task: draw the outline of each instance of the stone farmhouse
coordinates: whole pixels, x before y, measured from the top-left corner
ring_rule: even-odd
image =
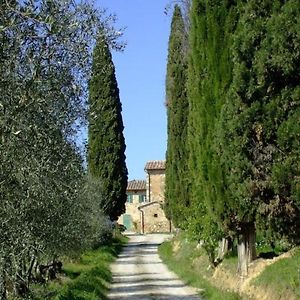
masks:
[[[147,174],[146,180],[133,180],[128,182],[127,191],[127,195],[126,212],[119,218],[118,223],[125,225],[128,231],[132,231],[143,234],[146,233],[171,232],[171,222],[166,217],[163,210],[165,182],[165,161],[150,161],[146,163],[145,170]]]

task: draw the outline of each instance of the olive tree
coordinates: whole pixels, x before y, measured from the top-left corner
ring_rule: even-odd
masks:
[[[97,221],[93,216],[98,213],[98,209],[91,209],[90,202],[86,201],[85,186],[86,179],[81,156],[75,142],[78,126],[85,122],[87,91],[87,84],[90,74],[93,46],[98,32],[105,33],[110,44],[114,47],[122,47],[117,41],[119,33],[114,30],[112,24],[113,18],[96,9],[89,4],[81,1],[40,1],[0,1],[0,159],[1,163],[0,176],[0,292],[3,299],[7,296],[7,287],[12,285],[14,294],[24,295],[28,290],[35,269],[41,259],[49,260],[58,255],[85,246],[93,234],[92,229],[98,226],[88,226],[90,218]]]

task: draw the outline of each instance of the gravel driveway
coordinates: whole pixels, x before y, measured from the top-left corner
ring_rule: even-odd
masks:
[[[200,300],[196,290],[185,285],[174,273],[170,272],[162,262],[158,255],[157,249],[160,244],[171,235],[159,234],[153,234],[151,235],[129,235],[130,240],[128,244],[120,255],[116,262],[112,265],[113,281],[110,291],[108,295],[108,299],[123,300],[172,300]]]

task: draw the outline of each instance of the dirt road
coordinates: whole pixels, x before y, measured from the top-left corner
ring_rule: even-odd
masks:
[[[158,245],[162,243],[169,235],[154,234],[152,235],[129,235],[130,241],[116,262],[112,265],[113,281],[108,299],[121,300],[195,300],[199,300],[196,290],[187,286],[173,273],[168,270],[159,257],[157,251]]]

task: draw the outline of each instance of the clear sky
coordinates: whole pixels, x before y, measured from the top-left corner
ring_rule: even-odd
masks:
[[[141,179],[145,178],[144,166],[147,160],[158,160],[165,159],[166,145],[167,141],[166,128],[165,85],[165,79],[167,59],[167,51],[170,28],[171,17],[164,14],[164,9],[171,0],[97,0],[97,6],[108,9],[109,13],[116,13],[118,20],[117,25],[126,28],[123,39],[127,42],[127,47],[123,53],[118,53],[114,52],[113,56],[123,109],[124,134],[127,147],[126,151],[128,174],[129,180],[134,179]]]

